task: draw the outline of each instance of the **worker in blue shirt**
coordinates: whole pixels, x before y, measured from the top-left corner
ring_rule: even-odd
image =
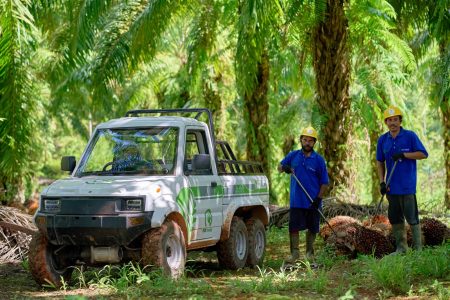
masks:
[[[396,241],[396,253],[405,253],[408,247],[407,244],[405,224],[405,218],[411,228],[413,241],[413,249],[418,250],[422,249],[421,230],[419,223],[418,209],[416,197],[417,171],[417,160],[428,158],[428,154],[424,146],[418,137],[413,131],[407,130],[401,127],[402,119],[402,113],[398,107],[391,106],[384,113],[384,121],[389,130],[378,138],[376,157],[377,162],[378,174],[380,181],[380,191],[382,195],[387,194],[387,198],[389,202],[388,211],[388,216],[389,220],[392,225],[392,231]],[[388,187],[385,182],[386,174],[390,174],[395,162],[397,162]]]
[[[290,248],[291,256],[285,261],[291,263],[295,262],[299,257],[299,231],[306,230],[306,258],[312,260],[314,256],[314,242],[319,229],[320,215],[317,210],[321,209],[323,196],[329,182],[326,166],[324,158],[313,150],[315,144],[317,140],[317,133],[315,129],[311,127],[303,129],[300,136],[301,150],[292,151],[281,161],[278,167],[278,172],[294,173],[314,201],[312,203],[293,177],[291,178],[290,187],[290,215],[289,224]]]

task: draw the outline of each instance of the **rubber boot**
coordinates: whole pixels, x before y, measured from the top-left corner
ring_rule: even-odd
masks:
[[[312,233],[308,230],[306,233],[306,258],[309,260],[314,260],[314,244],[316,237],[317,234],[316,233]]]
[[[399,254],[404,253],[406,252],[408,248],[407,243],[406,232],[404,223],[400,223],[402,224],[393,224],[392,227],[392,231],[395,238],[396,244],[396,251],[392,254]]]
[[[287,263],[295,263],[295,261],[299,259],[299,233],[297,232],[295,233],[290,233],[290,249],[291,255],[284,261]]]
[[[317,235],[316,233],[312,233],[308,230],[306,233],[306,260],[308,261],[311,268],[314,269],[318,268],[318,264],[315,262],[314,257],[314,243]]]
[[[422,234],[420,224],[415,224],[417,225],[412,225],[410,226],[411,228],[413,243],[412,248],[417,251],[421,251],[422,249]]]

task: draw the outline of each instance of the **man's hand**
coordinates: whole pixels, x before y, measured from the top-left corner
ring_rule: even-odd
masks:
[[[400,159],[404,159],[405,157],[404,153],[401,152],[393,154],[391,158],[392,158],[392,160],[396,161]]]
[[[311,204],[310,208],[317,209],[319,208],[322,200],[322,198],[318,197],[316,197]]]
[[[282,167],[281,167],[284,172],[288,174],[291,174],[292,172],[292,171],[291,167],[286,165],[282,165]]]
[[[383,195],[385,195],[387,191],[387,187],[385,182],[381,182],[380,185],[380,193]]]

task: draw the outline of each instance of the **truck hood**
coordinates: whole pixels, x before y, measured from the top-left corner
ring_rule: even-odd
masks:
[[[171,187],[175,186],[176,180],[176,176],[169,176],[162,178],[156,178],[133,176],[103,176],[101,177],[88,177],[78,178],[74,177],[58,180],[53,183],[41,193],[44,196],[138,196],[152,193],[158,186],[162,195],[171,191]]]

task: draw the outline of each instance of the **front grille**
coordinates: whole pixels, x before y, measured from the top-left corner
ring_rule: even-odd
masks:
[[[41,212],[53,213],[61,215],[115,215],[123,211],[123,203],[130,199],[141,199],[144,201],[142,197],[43,197],[41,203]],[[45,200],[60,200],[60,207],[59,211],[46,211],[44,206]]]

